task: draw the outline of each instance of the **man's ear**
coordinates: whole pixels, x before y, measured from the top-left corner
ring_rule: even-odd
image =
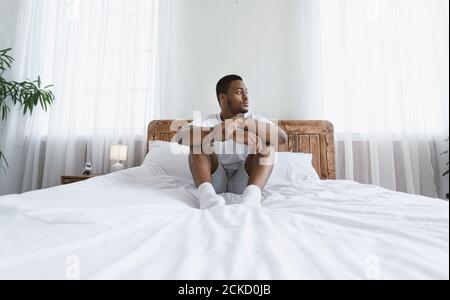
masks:
[[[222,94],[220,94],[219,97],[220,102],[220,106],[223,107],[224,105],[226,106],[228,99],[228,97],[226,95]]]

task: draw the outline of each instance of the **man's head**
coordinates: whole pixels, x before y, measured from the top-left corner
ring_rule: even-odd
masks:
[[[218,100],[221,107],[222,112],[228,115],[232,115],[245,114],[249,112],[249,106],[248,91],[241,77],[236,75],[228,75],[220,80],[217,85],[216,90]]]

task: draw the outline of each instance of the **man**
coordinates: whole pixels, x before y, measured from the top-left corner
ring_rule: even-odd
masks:
[[[206,209],[225,204],[224,198],[218,194],[227,193],[242,194],[242,204],[253,206],[261,206],[262,191],[269,179],[273,169],[274,153],[277,147],[286,143],[288,139],[286,133],[268,119],[249,114],[249,105],[248,90],[241,77],[236,75],[230,75],[221,79],[217,84],[216,91],[221,110],[219,114],[210,116],[198,123],[194,122],[183,128],[178,132],[176,138],[179,143],[191,147],[189,162],[191,172],[198,190],[200,209]]]

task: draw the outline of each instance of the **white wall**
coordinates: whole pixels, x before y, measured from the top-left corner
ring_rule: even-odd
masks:
[[[253,113],[265,115],[273,119],[299,118],[299,114],[290,107],[285,107],[287,101],[292,101],[296,83],[287,75],[292,73],[293,66],[291,57],[293,53],[292,36],[296,34],[291,17],[296,1],[288,0],[214,0],[171,0],[171,14],[168,28],[171,38],[162,49],[170,49],[168,53],[163,50],[161,55],[167,55],[168,65],[162,65],[162,69],[168,70],[168,74],[163,74],[163,82],[167,81],[166,91],[161,95],[164,103],[161,107],[161,115],[165,118],[185,118],[192,117],[192,110],[201,110],[206,113],[217,112],[219,109],[215,94],[216,83],[224,75],[235,74],[242,75],[250,91],[251,109]],[[229,22],[232,17],[233,22]]]
[[[15,35],[16,26],[17,18],[17,12],[19,4],[19,0],[0,0],[0,49],[10,48],[13,47]]]

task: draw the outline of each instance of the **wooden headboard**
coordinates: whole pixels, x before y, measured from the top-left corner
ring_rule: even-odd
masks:
[[[311,153],[313,156],[313,165],[321,179],[336,179],[335,147],[334,138],[334,125],[327,121],[277,121],[277,124],[285,131],[289,138],[289,143],[279,147],[278,152],[294,152]],[[157,140],[170,142],[179,128],[190,123],[190,120],[179,121],[169,120],[155,120],[148,125],[148,142]]]

